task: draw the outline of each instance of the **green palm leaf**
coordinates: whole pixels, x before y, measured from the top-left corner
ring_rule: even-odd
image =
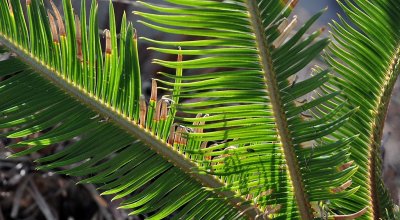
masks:
[[[81,16],[75,16],[69,0],[63,0],[64,21],[54,4],[48,13],[41,0],[27,0],[27,23],[20,2],[0,0],[0,42],[18,57],[1,62],[0,76],[8,78],[0,83],[0,128],[14,128],[4,135],[10,138],[29,137],[9,147],[15,151],[14,157],[25,155],[66,140],[73,140],[73,144],[60,152],[37,160],[40,169],[65,168],[60,173],[86,177],[80,182],[97,184],[104,194],[115,194],[115,199],[127,197],[120,207],[133,210],[131,214],[148,213],[152,219],[161,219],[175,212],[174,219],[266,218],[289,219],[323,217],[315,214],[311,206],[321,201],[347,197],[357,191],[357,185],[349,189],[351,178],[357,169],[349,159],[349,144],[355,136],[334,138],[335,132],[345,124],[355,110],[343,114],[343,106],[336,106],[332,101],[340,97],[338,92],[316,92],[313,99],[305,103],[299,102],[300,98],[321,88],[332,77],[327,70],[317,71],[311,78],[295,84],[287,80],[307,65],[330,42],[325,39],[316,41],[322,30],[317,31],[304,40],[300,40],[322,12],[314,16],[292,37],[288,37],[297,19],[288,19],[294,2],[237,0],[224,2],[207,0],[167,0],[173,5],[166,7],[141,3],[159,14],[136,12],[153,23],[141,22],[163,32],[194,36],[197,40],[178,42],[162,42],[146,39],[164,47],[152,49],[165,53],[176,54],[179,61],[155,60],[158,64],[175,69],[176,75],[163,74],[169,80],[159,80],[167,90],[172,90],[171,96],[157,100],[157,82],[153,81],[153,93],[148,106],[142,97],[136,33],[124,16],[118,40],[113,9],[110,3],[110,30],[105,31],[106,47],[101,47],[97,21],[97,3],[93,0],[87,24],[86,5],[82,0]],[[182,73],[190,68],[196,73],[188,77]],[[319,110],[313,119],[309,119],[308,112]],[[202,57],[183,61],[189,54]],[[36,137],[32,135],[47,129],[51,130]],[[206,74],[204,69],[219,68]]]
[[[361,187],[358,192],[348,198],[336,201],[334,205],[344,213],[351,213],[363,207],[369,206],[368,214],[361,219],[394,219],[392,202],[387,193],[381,178],[381,170],[380,147],[384,123],[392,91],[396,80],[399,74],[400,27],[397,21],[400,17],[398,1],[393,0],[371,1],[356,0],[352,3],[348,1],[339,2],[351,21],[351,24],[341,18],[341,24],[334,22],[332,26],[335,43],[330,46],[329,51],[330,55],[325,58],[335,71],[341,75],[333,80],[333,86],[343,90],[343,94],[336,98],[338,103],[345,102],[353,106],[359,106],[360,110],[350,118],[350,123],[340,129],[340,136],[344,137],[351,133],[357,132],[361,135],[351,145],[351,159],[360,166],[352,181]],[[350,24],[356,25],[356,29]]]
[[[180,214],[198,217],[226,216],[230,218],[239,214],[247,205],[236,207],[243,199],[237,198],[230,192],[213,192],[202,187],[217,188],[224,185],[210,175],[200,175],[192,172],[196,165],[183,155],[176,152],[161,139],[169,127],[160,125],[158,120],[153,120],[153,114],[149,114],[147,121],[153,121],[153,126],[147,126],[148,129],[159,128],[151,134],[145,127],[142,115],[146,109],[141,98],[140,77],[135,33],[131,24],[127,24],[124,16],[121,32],[119,54],[112,5],[110,5],[110,31],[106,32],[107,42],[104,57],[100,45],[100,38],[97,32],[97,3],[93,2],[87,31],[86,26],[85,1],[82,1],[82,12],[80,20],[74,16],[70,1],[63,1],[65,24],[54,6],[52,13],[47,14],[42,1],[29,1],[27,6],[29,23],[25,24],[20,3],[12,0],[11,5],[5,1],[1,1],[1,28],[0,42],[19,56],[2,62],[2,77],[12,76],[1,83],[1,128],[17,128],[4,135],[10,138],[24,137],[51,128],[46,134],[20,142],[9,147],[15,151],[14,157],[25,155],[56,143],[78,137],[82,138],[66,149],[53,155],[39,159],[40,169],[53,169],[59,167],[70,167],[60,173],[77,176],[88,176],[80,182],[99,184],[105,194],[115,194],[115,199],[124,197],[139,189],[138,194],[122,203],[123,208],[135,209],[133,213],[151,213],[158,211],[151,218],[157,219],[165,217],[182,207]],[[229,198],[227,202],[218,199],[208,200],[220,197]],[[172,112],[167,113],[167,117],[173,117]],[[8,24],[13,24],[14,28],[10,29]],[[180,201],[174,204],[166,201]],[[21,36],[20,28],[25,30]]]
[[[178,42],[162,42],[144,38],[163,47],[150,48],[168,54],[196,55],[201,57],[180,62],[155,60],[155,63],[172,68],[193,69],[194,75],[177,77],[161,73],[176,82],[160,81],[167,86],[179,86],[180,90],[179,97],[188,101],[177,105],[178,111],[191,115],[180,119],[181,123],[195,131],[187,134],[187,144],[183,145],[177,144],[176,148],[186,152],[201,165],[200,172],[216,175],[226,183],[225,189],[237,189],[241,195],[251,199],[267,214],[274,213],[274,217],[291,219],[296,218],[311,219],[314,215],[310,206],[311,202],[332,199],[350,194],[358,189],[355,186],[351,191],[344,190],[351,184],[348,180],[356,170],[354,166],[339,169],[347,160],[346,146],[352,139],[332,139],[328,136],[345,123],[351,113],[338,115],[339,109],[329,116],[324,112],[311,121],[305,120],[302,116],[308,111],[334,98],[338,93],[327,93],[307,103],[300,104],[298,100],[324,84],[330,77],[327,71],[321,71],[311,78],[296,85],[290,83],[288,79],[306,66],[328,43],[326,39],[314,42],[322,30],[317,31],[302,42],[301,37],[321,14],[316,15],[300,29],[298,33],[284,43],[285,36],[295,22],[286,20],[291,10],[290,6],[278,1],[231,1],[224,3],[213,1],[193,1],[167,0],[173,6],[167,8],[142,2],[142,4],[157,13],[135,12],[147,20],[140,22],[150,27],[166,33],[194,36],[197,40]],[[204,74],[204,69],[223,68],[227,70]],[[341,117],[332,121],[333,115]],[[343,190],[335,191],[340,185]],[[173,48],[182,47],[178,50]]]

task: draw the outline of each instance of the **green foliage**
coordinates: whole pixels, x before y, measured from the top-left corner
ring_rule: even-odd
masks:
[[[398,1],[364,1],[358,0],[353,3],[348,1],[340,4],[348,16],[349,20],[359,28],[354,28],[341,17],[341,24],[333,22],[332,26],[335,43],[329,46],[329,53],[325,56],[327,61],[340,76],[332,81],[332,85],[343,91],[340,96],[335,98],[336,103],[347,102],[350,106],[359,106],[359,113],[354,115],[349,119],[349,123],[342,127],[335,135],[339,137],[346,137],[350,134],[358,133],[359,137],[350,145],[351,158],[359,167],[359,171],[353,176],[353,182],[360,187],[359,191],[350,197],[334,201],[334,207],[344,213],[352,213],[361,208],[367,206],[370,210],[365,218],[395,219],[393,215],[393,204],[383,184],[381,177],[381,166],[380,150],[383,128],[392,91],[399,74],[400,38],[400,24],[396,21],[400,16]],[[325,87],[329,92],[332,88]]]
[[[97,18],[97,2],[93,1],[87,18],[85,1],[82,1],[80,17],[76,15],[69,0],[62,0],[64,19],[51,1],[51,10],[47,11],[42,0],[27,0],[26,15],[20,1],[0,0],[0,43],[17,56],[1,62],[0,76],[5,78],[0,84],[0,129],[10,129],[4,136],[8,138],[27,138],[8,147],[14,152],[13,157],[22,156],[66,140],[73,140],[73,144],[60,152],[38,159],[38,169],[62,169],[61,173],[85,178],[80,183],[96,183],[104,194],[113,194],[115,199],[125,198],[120,207],[132,210],[131,214],[145,214],[152,219],[160,219],[172,215],[172,219],[311,219],[315,218],[354,219],[394,219],[392,202],[387,195],[380,178],[379,144],[382,136],[383,123],[394,82],[398,75],[400,28],[394,19],[400,17],[396,0],[364,1],[358,0],[343,7],[359,30],[345,23],[333,25],[335,43],[319,38],[322,30],[304,36],[323,11],[316,14],[291,36],[298,19],[290,16],[296,1],[238,0],[225,1],[207,0],[166,0],[168,7],[142,2],[151,12],[134,12],[143,19],[142,24],[164,33],[192,36],[195,40],[171,42],[143,38],[153,44],[152,50],[177,56],[177,61],[155,60],[156,64],[173,69],[176,74],[160,73],[165,78],[152,81],[152,96],[147,105],[141,91],[138,40],[135,31],[124,15],[118,36],[113,6],[110,1],[110,30],[105,30],[105,47],[101,47]],[[316,67],[311,77],[296,83],[290,80],[311,62],[329,44],[325,58],[335,73]],[[158,100],[157,84],[171,93]],[[51,130],[37,137],[32,135],[45,130]],[[306,102],[300,101],[306,96],[312,97]],[[188,69],[194,74],[184,75]]]

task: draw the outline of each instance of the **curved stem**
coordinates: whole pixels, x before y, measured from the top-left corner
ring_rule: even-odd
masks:
[[[382,168],[380,160],[380,149],[384,126],[393,89],[397,79],[400,73],[400,44],[396,50],[395,56],[393,58],[389,68],[387,72],[384,86],[382,88],[379,103],[378,101],[377,111],[374,123],[372,125],[372,130],[370,139],[371,143],[370,144],[371,146],[369,150],[369,165],[368,163],[369,171],[369,184],[371,187],[371,198],[372,202],[373,218],[377,220],[381,218],[383,215],[380,205],[380,197],[378,194],[378,180],[381,178],[380,173]]]

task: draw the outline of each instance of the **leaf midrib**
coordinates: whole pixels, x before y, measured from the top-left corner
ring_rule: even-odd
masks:
[[[260,13],[256,0],[246,0],[246,4],[248,9],[251,22],[255,35],[257,47],[260,59],[260,64],[265,75],[265,82],[268,89],[270,101],[272,107],[276,122],[279,137],[280,137],[290,177],[295,195],[301,218],[304,219],[313,219],[313,214],[312,216],[309,200],[306,193],[301,176],[300,170],[298,166],[298,161],[295,154],[291,136],[288,127],[287,120],[279,92],[276,74],[272,65],[272,58],[271,53],[269,50],[269,44],[264,32],[265,28],[260,19]]]
[[[34,56],[28,51],[20,46],[12,40],[0,33],[0,42],[11,51],[16,54],[19,59],[26,63],[42,76],[53,83],[59,88],[75,98],[80,102],[110,121],[144,143],[148,147],[155,152],[203,186],[215,189],[213,192],[222,198],[227,200],[232,206],[239,210],[251,220],[261,211],[251,204],[241,196],[232,191],[222,191],[217,189],[226,186],[216,177],[209,174],[201,174],[197,173],[198,168],[197,164],[191,161],[184,155],[176,151],[167,143],[147,130],[141,127],[129,118],[108,104],[99,99],[94,95],[89,93],[71,81],[60,74],[53,68],[49,67],[38,58]]]

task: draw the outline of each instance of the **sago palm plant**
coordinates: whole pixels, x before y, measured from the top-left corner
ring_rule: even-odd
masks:
[[[380,179],[381,165],[379,150],[383,125],[394,83],[399,72],[400,30],[400,5],[398,0],[357,0],[341,4],[353,24],[332,22],[333,42],[320,38],[322,28],[308,35],[308,30],[323,12],[316,14],[295,32],[297,18],[290,13],[298,1],[270,0],[165,0],[169,6],[139,2],[152,13],[134,12],[144,20],[140,23],[165,33],[192,36],[188,41],[171,42],[142,38],[155,46],[148,49],[177,56],[177,61],[155,60],[155,63],[174,70],[176,74],[160,73],[164,78],[152,80],[152,93],[148,103],[142,95],[139,60],[138,41],[137,33],[123,15],[121,30],[117,30],[113,7],[110,2],[110,30],[104,30],[105,46],[101,47],[97,18],[97,2],[92,2],[90,14],[86,14],[86,1],[82,1],[79,15],[73,10],[70,0],[62,0],[63,16],[51,0],[47,10],[42,0],[27,0],[23,7],[18,0],[0,0],[0,44],[13,54],[11,58],[0,62],[0,115],[0,126],[6,138],[24,138],[8,147],[15,153],[11,157],[23,156],[66,140],[73,140],[71,145],[60,151],[37,160],[38,169],[60,169],[62,174],[85,177],[79,182],[96,184],[104,194],[113,194],[115,199],[125,198],[120,207],[131,210],[131,214],[147,214],[149,219],[171,218],[178,219],[394,219],[393,206]],[[310,77],[300,82],[291,79],[328,46],[325,57],[330,69],[316,67]],[[157,97],[157,89],[164,89],[168,95]],[[33,135],[46,130],[41,136]]]

